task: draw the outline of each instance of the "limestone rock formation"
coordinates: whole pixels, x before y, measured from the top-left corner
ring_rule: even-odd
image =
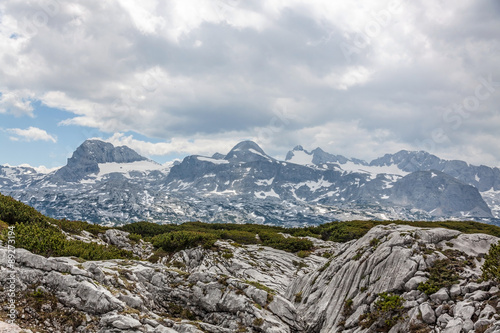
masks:
[[[13,271],[7,267],[8,249],[0,246],[0,278],[3,282],[13,273],[16,281],[16,305],[19,312],[15,324],[35,332],[257,332],[291,333],[300,332],[320,333],[333,332],[374,332],[383,330],[391,332],[497,332],[500,328],[499,302],[500,290],[493,282],[479,280],[484,255],[492,244],[498,242],[497,237],[481,234],[463,234],[457,231],[439,228],[429,229],[392,224],[374,227],[362,238],[343,244],[316,240],[316,249],[309,257],[301,258],[295,254],[257,245],[238,245],[229,241],[218,241],[213,249],[194,248],[178,252],[155,263],[137,260],[82,261],[75,258],[46,258],[21,249],[16,250],[16,264]],[[124,248],[134,247],[123,232],[109,231],[94,240],[108,242]],[[441,284],[435,281],[433,268],[443,264],[453,273],[447,283]],[[7,295],[5,289],[0,292],[0,299],[6,304]],[[390,300],[394,306],[382,308],[381,304]],[[321,255],[325,251],[335,254],[328,258]],[[0,331],[6,327],[7,323],[0,323]],[[21,331],[11,325],[12,332]]]

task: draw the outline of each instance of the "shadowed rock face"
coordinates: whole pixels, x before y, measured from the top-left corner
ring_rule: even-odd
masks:
[[[69,182],[75,182],[80,180],[89,174],[100,172],[99,171],[98,163],[129,163],[139,161],[147,160],[146,158],[141,156],[131,149],[125,146],[119,147],[115,147],[110,143],[105,142],[98,140],[87,140],[76,149],[71,158],[68,159],[67,165],[57,171],[54,177]]]
[[[38,314],[25,305],[20,307],[24,319],[17,322],[21,327],[46,312],[53,314],[53,320],[43,322],[43,329],[58,330],[59,312],[70,313],[76,318],[85,318],[74,329],[87,332],[235,332],[244,327],[250,332],[309,333],[346,332],[371,333],[380,329],[375,321],[370,328],[360,327],[360,315],[371,313],[380,293],[389,292],[403,299],[403,315],[390,332],[410,332],[410,326],[451,332],[470,331],[489,325],[488,333],[496,332],[500,327],[496,309],[498,288],[489,282],[475,283],[481,272],[482,258],[492,244],[498,242],[498,238],[481,234],[467,234],[445,229],[424,229],[399,225],[387,225],[374,227],[362,238],[344,244],[314,240],[317,248],[309,257],[299,258],[294,254],[256,245],[233,246],[230,242],[216,242],[219,249],[234,253],[232,258],[222,257],[218,251],[197,248],[181,251],[155,264],[145,261],[115,260],[78,262],[69,258],[45,258],[18,248],[15,266],[17,291],[30,295],[35,287],[44,295],[40,302],[48,304]],[[439,260],[447,258],[468,262],[459,273],[458,282],[428,296],[417,289],[419,284],[429,279],[428,269]],[[78,238],[98,242],[106,241],[124,248],[133,248],[123,231],[109,231],[97,238],[87,233]],[[6,266],[8,253],[6,247],[0,247],[0,266]],[[0,279],[6,279],[9,271],[3,268],[0,272]],[[335,254],[328,259],[320,255],[325,251]],[[0,292],[0,301],[5,301],[6,294]],[[55,302],[59,304],[51,310],[47,308]],[[186,320],[172,320],[172,316]],[[350,306],[345,308],[348,299]]]
[[[432,171],[420,171],[414,172],[404,177],[395,183],[391,196],[390,201],[396,205],[409,206],[431,212],[436,216],[449,216],[461,211],[471,216],[482,217],[492,217],[491,211],[482,198],[477,188],[462,182],[444,173],[434,170]]]
[[[480,166],[471,165],[463,161],[457,160],[443,160],[436,156],[423,151],[418,152],[403,150],[395,154],[387,154],[380,158],[373,160],[369,165],[378,166],[396,165],[402,170],[408,172],[438,170],[445,173],[467,184],[474,185],[481,192],[491,190],[500,190],[500,169],[482,165]]]

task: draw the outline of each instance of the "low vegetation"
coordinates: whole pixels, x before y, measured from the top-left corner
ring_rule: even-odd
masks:
[[[500,242],[497,244],[492,244],[489,251],[485,257],[485,261],[482,267],[482,278],[486,280],[492,280],[496,282],[496,283],[500,283]]]
[[[426,282],[422,283],[418,286],[418,290],[430,295],[445,287],[449,288],[454,284],[458,283],[460,273],[464,271],[465,267],[469,266],[473,267],[475,265],[473,259],[461,251],[449,249],[441,252],[448,258],[435,260],[432,265],[427,270],[429,273],[429,278]]]
[[[391,293],[385,292],[378,294],[378,298],[374,304],[374,311],[365,314],[360,317],[360,325],[364,328],[368,328],[375,324],[377,327],[379,332],[387,332],[398,322],[404,319],[404,309],[403,305],[406,300],[399,295]]]
[[[114,246],[108,246],[86,243],[82,241],[74,240],[68,240],[61,230],[73,233],[80,232],[84,230],[95,233],[99,230],[107,230],[101,226],[94,225],[79,221],[57,220],[44,216],[33,208],[17,201],[7,196],[0,195],[0,220],[4,221],[3,225],[3,229],[0,235],[0,240],[7,243],[8,237],[8,229],[4,225],[13,226],[15,247],[26,249],[34,253],[46,256],[73,256],[88,260],[101,260],[121,258],[132,258],[133,256],[131,252],[119,249]]]
[[[211,248],[218,239],[227,240],[231,240],[239,244],[259,244],[290,252],[295,252],[300,256],[306,256],[313,248],[313,244],[309,239],[294,237],[286,237],[281,234],[294,229],[288,229],[279,227],[251,224],[214,224],[198,222],[189,222],[177,225],[160,225],[148,222],[138,222],[125,225],[119,229],[141,236],[144,240],[151,241],[154,246],[171,253],[184,249],[194,247],[201,245],[206,248]]]
[[[313,243],[305,236],[338,242],[345,242],[362,237],[372,228],[378,225],[401,224],[427,228],[441,227],[460,231],[466,233],[484,233],[500,237],[500,227],[474,222],[441,221],[436,222],[388,221],[349,221],[327,223],[322,225],[299,228],[287,228],[269,225],[189,222],[181,224],[159,224],[147,222],[138,222],[125,225],[119,228],[130,233],[129,239],[136,243],[141,239],[151,242],[156,248],[155,257],[160,257],[183,249],[200,246],[207,248],[213,247],[217,240],[231,240],[236,244],[257,244],[295,253],[300,257],[306,257],[314,248]],[[97,236],[110,228],[81,221],[58,220],[44,216],[33,208],[0,193],[0,240],[7,241],[7,226],[16,226],[16,246],[25,248],[33,252],[47,256],[74,256],[89,260],[117,258],[131,258],[132,254],[112,246],[104,246],[66,239],[62,231],[71,234],[80,234],[83,230]],[[492,278],[499,275],[498,268],[493,262],[498,254],[491,254],[485,269],[484,278]],[[378,247],[379,239],[372,239],[370,245],[374,248]],[[285,234],[293,236],[286,238]]]

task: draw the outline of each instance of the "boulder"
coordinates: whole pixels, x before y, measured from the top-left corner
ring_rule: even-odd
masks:
[[[440,303],[441,303],[450,299],[450,297],[446,288],[442,288],[435,293],[431,295],[430,294],[430,298],[433,302]]]
[[[442,332],[445,333],[461,333],[464,323],[462,319],[458,318],[457,318],[449,321],[445,328]]]
[[[416,290],[418,288],[419,284],[424,282],[428,280],[428,278],[423,276],[413,276],[405,285],[405,289],[408,291]]]
[[[424,303],[419,306],[419,308],[421,313],[422,319],[425,323],[430,324],[434,324],[436,321],[436,316],[434,311],[430,305],[429,303]]]

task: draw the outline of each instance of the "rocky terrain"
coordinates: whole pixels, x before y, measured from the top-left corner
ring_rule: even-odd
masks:
[[[446,161],[428,153],[403,151],[377,159],[369,163],[361,160],[330,154],[318,148],[309,152],[298,146],[287,154],[284,162],[267,155],[255,142],[245,141],[238,144],[226,154],[217,153],[212,156],[187,156],[183,161],[161,165],[144,157],[127,147],[119,147],[97,140],[88,140],[77,148],[65,166],[49,173],[42,173],[30,167],[0,166],[0,191],[32,206],[51,217],[74,219],[115,225],[128,221],[144,220],[161,223],[173,223],[197,220],[209,222],[262,223],[277,225],[296,226],[315,225],[336,220],[372,219],[379,220],[475,220],[492,223],[500,222],[500,169],[483,166],[474,166],[461,161]]]
[[[484,255],[499,238],[483,234],[464,234],[454,230],[438,228],[421,228],[392,224],[376,226],[359,239],[342,244],[314,239],[315,249],[311,255],[303,256],[258,245],[242,245],[229,241],[218,241],[211,250],[200,247],[185,250],[161,258],[155,263],[143,260],[85,261],[70,257],[47,258],[17,248],[14,272],[16,279],[16,298],[18,313],[15,326],[0,323],[0,331],[21,332],[20,327],[36,332],[261,332],[418,332],[498,332],[500,328],[500,291],[494,282],[480,280]],[[96,237],[87,232],[68,236],[89,242],[108,243],[130,250],[145,260],[152,255],[152,246],[144,241],[132,242],[126,232],[111,229]],[[0,280],[5,281],[10,275],[7,247],[0,247]],[[4,288],[0,294],[5,311],[6,292]]]

